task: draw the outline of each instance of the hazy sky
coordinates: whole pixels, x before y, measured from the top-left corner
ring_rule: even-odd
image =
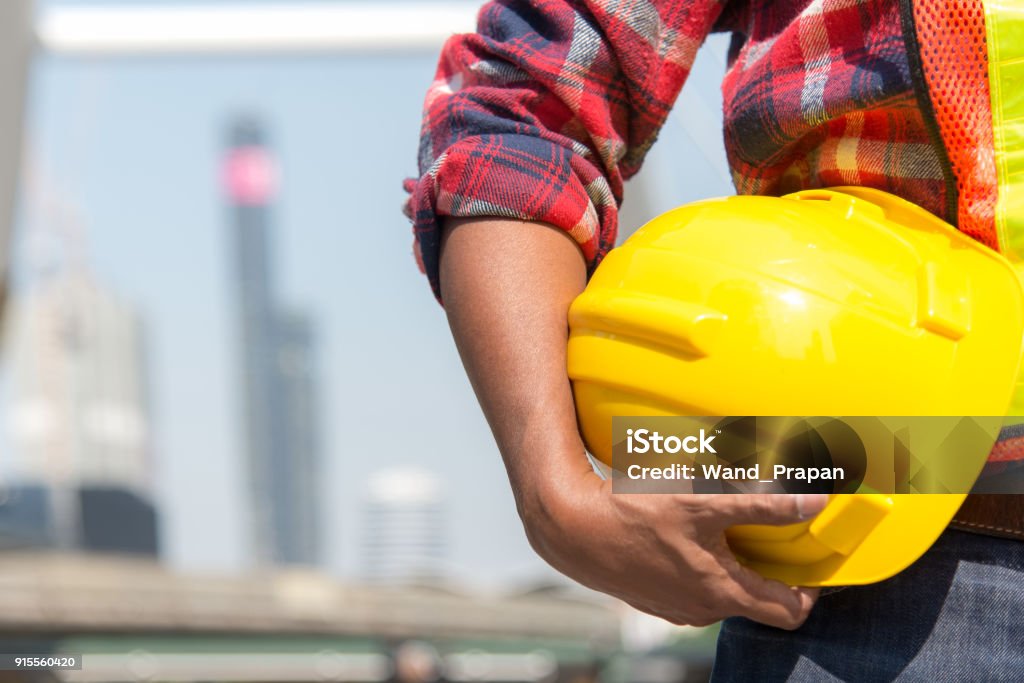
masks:
[[[245,502],[230,257],[219,177],[226,127],[235,113],[255,113],[264,119],[284,178],[275,211],[277,270],[286,301],[313,312],[318,326],[326,470],[322,486],[327,509],[328,568],[348,576],[358,569],[359,514],[367,475],[386,466],[412,463],[433,470],[446,481],[453,565],[460,576],[488,583],[529,578],[543,569],[524,540],[499,457],[458,361],[445,320],[411,257],[411,230],[401,211],[403,177],[414,174],[421,102],[434,70],[436,54],[262,58],[167,58],[88,60],[40,56],[33,72],[28,131],[30,155],[51,188],[79,214],[96,275],[141,310],[149,331],[156,439],[156,473],[166,559],[179,569],[235,571],[247,567]],[[688,200],[732,192],[723,174],[718,89],[725,41],[715,38],[712,55],[703,51],[693,78],[645,169],[653,212]],[[30,201],[26,201],[19,232],[49,219]],[[91,3],[49,0],[44,6]],[[25,273],[23,240],[18,269]]]

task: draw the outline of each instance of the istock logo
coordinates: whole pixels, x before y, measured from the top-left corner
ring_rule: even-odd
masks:
[[[664,438],[659,432],[645,429],[627,429],[627,453],[644,454],[650,452],[661,454],[675,454],[681,451],[689,454],[702,453],[718,453],[711,444],[716,435],[706,435],[705,429],[700,429],[699,435],[691,435],[681,438],[672,434]]]

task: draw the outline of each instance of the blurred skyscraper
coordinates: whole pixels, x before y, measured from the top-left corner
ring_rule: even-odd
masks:
[[[321,497],[319,490],[319,452],[312,321],[305,314],[281,306],[275,284],[271,207],[276,195],[276,169],[259,123],[245,118],[233,123],[224,175],[225,188],[231,205],[233,246],[240,325],[240,355],[251,512],[255,558],[261,563],[314,564],[320,560]]]
[[[363,570],[364,578],[376,582],[395,583],[439,580],[444,577],[447,555],[445,527],[445,498],[442,484],[432,473],[413,467],[397,467],[378,472],[370,478],[362,523]]]
[[[133,309],[79,265],[73,263],[37,277],[15,301],[11,345],[12,390],[8,426],[15,449],[4,462],[7,479],[0,495],[0,537],[6,545],[52,545],[67,549],[156,554],[158,547],[156,514],[152,500],[150,428],[144,334],[140,318]]]

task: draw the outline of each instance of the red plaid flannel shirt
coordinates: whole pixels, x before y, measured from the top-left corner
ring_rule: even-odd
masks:
[[[407,181],[407,214],[413,219],[417,257],[438,297],[439,227],[443,216],[493,216],[542,221],[563,228],[578,242],[592,270],[614,243],[624,180],[637,172],[686,79],[699,46],[711,30],[733,32],[733,47],[723,85],[725,146],[738,193],[779,195],[802,189],[848,184],[874,187],[899,195],[951,222],[992,247],[999,248],[991,225],[992,167],[991,135],[975,122],[957,132],[957,108],[940,101],[938,115],[926,80],[946,85],[946,91],[971,90],[964,107],[985,108],[988,84],[971,80],[986,70],[983,31],[957,31],[956,21],[983,21],[978,0],[902,2],[895,0],[497,0],[482,7],[476,34],[454,36],[446,45],[426,100],[419,156],[421,178]],[[916,47],[919,40],[942,42],[944,52],[978,60],[972,73],[935,73]],[[1024,439],[1019,428],[1005,430],[989,460],[1024,460]],[[933,20],[920,25],[908,11],[934,15]],[[950,160],[946,142],[959,144]],[[981,122],[988,112],[968,111]],[[970,132],[966,145],[956,134]]]
[[[733,50],[723,84],[726,148],[737,191],[748,194],[780,194],[805,188],[844,184],[876,187],[901,196],[948,219],[942,157],[926,126],[915,94],[897,0],[752,0],[736,2],[708,0],[501,0],[482,7],[476,34],[453,36],[443,49],[437,74],[426,98],[419,158],[421,177],[406,183],[410,196],[405,210],[413,220],[419,260],[438,295],[439,224],[442,216],[493,216],[542,221],[564,228],[579,244],[592,269],[614,244],[624,180],[637,172],[686,79],[699,46],[711,30],[733,31]]]

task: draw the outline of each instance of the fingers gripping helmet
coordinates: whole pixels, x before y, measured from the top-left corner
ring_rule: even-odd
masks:
[[[742,196],[692,203],[654,219],[606,257],[582,295],[571,305],[568,363],[581,431],[591,453],[611,465],[612,416],[783,416],[788,415],[1005,416],[1017,379],[1024,326],[1024,294],[1014,269],[1004,258],[914,205],[878,190],[851,187],[799,192],[782,198]],[[862,584],[882,580],[902,570],[927,550],[953,517],[966,494],[857,494],[833,496],[823,513],[808,523],[782,527],[735,527],[726,536],[739,559],[767,576],[798,585]],[[987,448],[963,455],[976,477],[986,459]]]

